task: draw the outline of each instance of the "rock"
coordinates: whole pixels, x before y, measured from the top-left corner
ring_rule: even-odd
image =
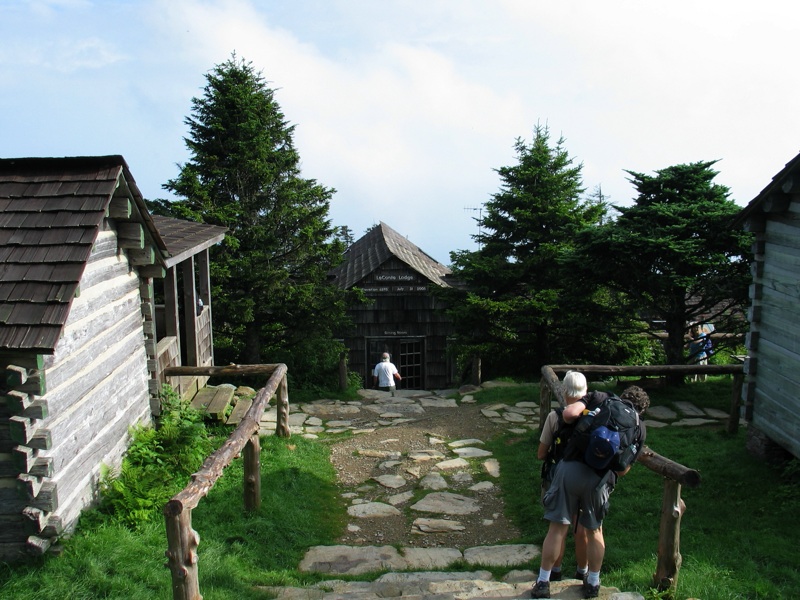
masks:
[[[446,568],[448,566],[462,559],[462,553],[458,550],[454,548],[420,548],[406,547],[401,550],[402,556],[406,561],[408,569],[425,570]]]
[[[419,487],[429,490],[442,490],[447,488],[448,486],[447,482],[441,474],[437,472],[431,472],[422,479],[419,483]]]
[[[480,511],[480,507],[474,499],[448,492],[432,492],[410,507],[414,510],[442,514],[455,514],[457,515],[470,514]]]
[[[492,452],[483,449],[470,447],[464,448],[458,448],[453,451],[463,458],[473,458],[491,456]]]
[[[433,397],[427,398],[424,397],[419,400],[421,406],[427,408],[457,408],[458,405],[455,399],[439,398],[435,398]]]
[[[465,459],[461,458],[458,458],[440,462],[435,465],[435,467],[441,470],[450,470],[468,468],[469,464]]]
[[[467,446],[472,446],[485,443],[483,441],[475,438],[468,438],[470,439],[465,439],[454,441],[449,443],[448,446],[452,448],[459,448]]]
[[[299,566],[300,571],[309,572],[332,573],[354,575],[375,571],[396,569],[401,570],[405,568],[405,561],[393,546],[369,546],[361,547],[339,546],[317,546],[309,549]]]
[[[412,525],[412,530],[422,533],[442,533],[458,531],[462,531],[466,529],[459,521],[455,521],[443,519],[435,519],[419,518],[414,521]],[[459,551],[459,559],[461,557]]]
[[[375,518],[400,515],[401,513],[398,509],[391,505],[379,502],[367,502],[367,503],[349,506],[347,510],[348,514],[354,517],[361,518]]]
[[[490,491],[495,487],[493,483],[488,481],[483,481],[474,485],[469,488],[471,491],[480,492]]]
[[[402,488],[407,482],[402,476],[396,475],[386,474],[371,478],[384,487],[392,489]]]
[[[511,566],[532,560],[540,555],[539,549],[532,545],[511,544],[507,545],[486,546],[470,548],[464,551],[464,560],[471,565],[500,566]]]
[[[489,459],[483,462],[483,466],[484,470],[491,476],[496,478],[499,477],[500,472],[500,468],[499,463],[496,459]]]
[[[422,462],[434,459],[439,460],[445,458],[445,454],[437,450],[429,449],[424,450],[414,451],[408,454],[408,458],[416,462]]]
[[[413,491],[407,491],[402,493],[393,495],[387,498],[387,502],[393,506],[397,506],[403,504],[412,498],[414,494]]]

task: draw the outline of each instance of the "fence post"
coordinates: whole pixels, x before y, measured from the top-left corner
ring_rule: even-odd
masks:
[[[290,437],[290,432],[288,422],[289,405],[287,377],[284,375],[279,382],[276,397],[277,420],[276,423],[276,435],[279,437]]]
[[[191,527],[191,509],[184,509],[178,502],[172,502],[167,505],[165,512],[166,529],[168,549],[165,553],[168,560],[166,566],[172,571],[172,580],[173,600],[202,600],[199,589],[197,548],[199,544],[199,535]]]
[[[260,439],[258,433],[254,433],[250,438],[245,446],[243,454],[244,478],[244,502],[245,510],[249,512],[255,512],[260,508],[261,502],[261,484],[260,461]]]
[[[339,389],[342,391],[346,391],[348,387],[348,377],[347,358],[348,354],[346,350],[340,353],[339,366],[338,376],[339,382]]]
[[[678,576],[682,561],[680,550],[680,525],[682,516],[687,506],[681,498],[681,484],[674,480],[665,477],[660,530],[657,569],[652,583],[661,591],[670,590],[673,596],[677,588]]]
[[[472,357],[472,384],[476,386],[480,386],[482,377],[481,368],[481,358],[478,354]]]
[[[743,373],[735,373],[733,376],[733,386],[731,405],[727,429],[728,434],[734,434],[737,432],[740,417],[739,412],[739,408],[741,401],[742,388],[744,377]]]

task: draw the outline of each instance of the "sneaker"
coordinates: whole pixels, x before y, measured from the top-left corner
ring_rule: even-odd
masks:
[[[600,584],[593,586],[589,584],[584,580],[582,587],[582,594],[584,599],[597,598],[599,595]]]
[[[561,581],[562,579],[562,572],[560,571],[551,571],[550,577],[549,581]]]
[[[530,592],[530,597],[536,599],[550,598],[550,588],[549,581],[537,581],[535,585]]]

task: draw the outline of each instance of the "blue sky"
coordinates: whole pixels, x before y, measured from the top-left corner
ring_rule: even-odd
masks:
[[[446,265],[451,250],[474,249],[477,210],[501,185],[494,169],[516,163],[513,145],[517,138],[530,140],[535,123],[546,124],[582,167],[586,190],[600,186],[613,203],[629,204],[635,195],[624,170],[648,173],[674,164],[718,159],[716,182],[731,187],[731,197],[742,206],[749,202],[800,149],[800,82],[796,67],[800,34],[800,4],[788,1],[674,0],[667,2],[625,0],[0,0],[0,157],[122,154],[146,198],[170,198],[161,187],[189,157],[183,140],[192,97],[201,95],[207,71],[236,53],[261,71],[295,130],[304,175],[337,190],[329,213],[334,224],[349,226],[357,236],[382,220]]]

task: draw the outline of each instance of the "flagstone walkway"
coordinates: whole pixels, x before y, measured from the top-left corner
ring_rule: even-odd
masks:
[[[310,438],[352,432],[332,447],[332,460],[337,468],[351,521],[339,545],[310,547],[298,569],[334,576],[387,572],[372,582],[346,582],[336,578],[307,588],[268,588],[278,599],[414,598],[525,598],[536,579],[539,550],[535,545],[498,543],[493,534],[500,531],[513,540],[514,526],[505,520],[498,485],[499,463],[484,446],[479,434],[449,440],[445,429],[429,431],[424,427],[431,414],[448,415],[444,422],[454,426],[463,410],[479,411],[487,427],[480,432],[489,435],[505,432],[523,436],[538,428],[538,399],[509,404],[475,406],[475,395],[487,387],[509,384],[488,382],[483,387],[436,391],[398,390],[396,397],[376,390],[361,390],[362,400],[347,402],[326,399],[290,407],[289,423],[292,433]],[[677,402],[671,407],[651,407],[645,421],[648,427],[692,427],[728,419],[727,413],[712,409],[702,409],[690,403]],[[569,579],[551,584],[552,598],[580,598],[580,581]],[[600,597],[621,600],[642,599],[640,594],[620,592],[614,588],[602,588]],[[272,435],[275,429],[276,412],[273,408],[262,417],[261,435]],[[517,567],[499,581],[494,580],[487,567]],[[459,391],[460,400],[447,398]]]

